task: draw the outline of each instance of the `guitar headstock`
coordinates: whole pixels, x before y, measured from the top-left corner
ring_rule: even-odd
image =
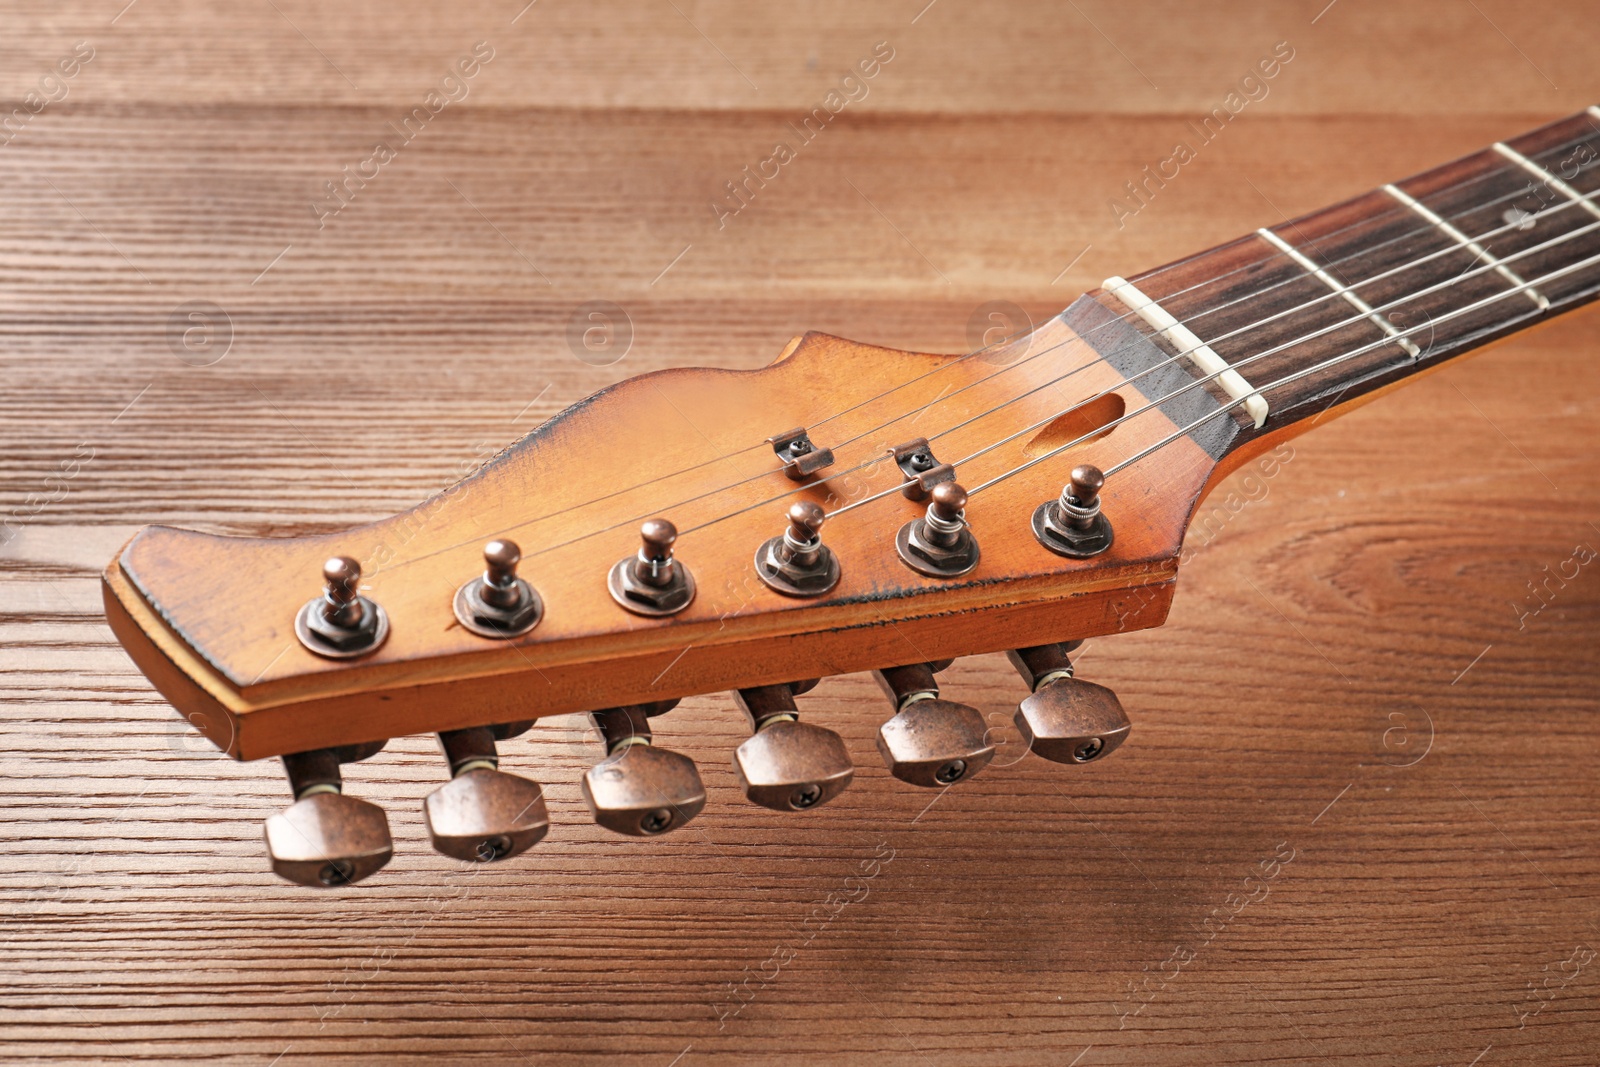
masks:
[[[528,847],[545,831],[538,787],[497,771],[494,743],[551,714],[593,712],[610,749],[584,790],[603,825],[645,835],[681,825],[705,802],[692,762],[649,745],[649,719],[688,694],[733,691],[755,730],[736,760],[751,799],[780,809],[818,806],[849,783],[850,760],[836,734],[796,718],[797,679],[877,670],[896,711],[879,744],[897,777],[935,787],[972,775],[992,754],[970,709],[938,699],[932,671],[960,655],[1009,650],[1032,691],[1018,718],[1039,753],[1068,763],[1098,756],[1119,742],[1127,723],[1110,692],[1072,679],[1065,642],[1160,624],[1171,599],[1183,529],[1207,484],[1221,473],[1217,457],[1190,438],[1064,316],[1009,344],[961,357],[906,353],[808,333],[761,371],[671,370],[629,379],[566,410],[446,492],[390,519],[329,535],[236,539],[159,526],[140,530],[104,573],[108,618],[135,661],[179,711],[221,748],[241,760],[283,755],[299,801],[267,834],[281,873],[301,881],[349,881],[381,866],[388,830],[339,792],[338,766],[401,734],[439,733],[454,777],[427,805],[440,850],[498,858]],[[1148,451],[1107,481],[1097,474]]]

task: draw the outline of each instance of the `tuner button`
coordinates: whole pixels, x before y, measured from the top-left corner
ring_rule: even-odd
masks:
[[[691,821],[703,808],[706,801],[705,789],[693,761],[689,757],[645,743],[627,745],[590,768],[581,781],[584,798],[598,826],[629,836],[655,836],[674,830]]]
[[[691,603],[695,594],[694,579],[688,568],[674,556],[674,546],[678,535],[676,527],[666,519],[656,518],[644,522],[640,530],[641,546],[636,554],[617,561],[608,575],[608,588],[614,600],[625,609],[636,614],[651,616],[663,616],[681,611]]]
[[[1044,685],[1031,696],[1022,701],[1015,715],[1015,723],[1033,752],[1047,760],[1068,764],[1086,763],[1104,756],[1119,747],[1131,731],[1131,725],[1115,693],[1109,688],[1070,677],[1061,677]]]
[[[333,887],[359,882],[382,868],[392,857],[393,847],[386,816],[379,806],[335,791],[313,793],[265,821],[264,836],[273,871],[290,882],[311,887]]]
[[[483,550],[485,569],[481,576],[468,581],[458,589],[453,602],[454,614],[463,627],[479,636],[501,639],[519,636],[532,630],[542,619],[542,600],[528,582],[517,575],[516,568],[521,559],[520,547],[514,542],[503,538],[488,541]]]
[[[536,782],[480,765],[460,774],[425,798],[424,813],[434,849],[455,859],[486,862],[508,858],[523,852],[546,836],[549,820],[541,788]]]
[[[754,803],[778,811],[804,810],[823,805],[844,791],[853,778],[853,766],[842,738],[831,730],[790,719],[771,720],[736,749],[734,763],[747,798]]]
[[[542,839],[548,830],[548,814],[539,784],[499,770],[493,727],[477,727],[439,733],[438,738],[453,779],[429,795],[422,806],[434,849],[455,859],[489,862],[517,855]]]
[[[892,776],[913,785],[927,787],[945,787],[972,777],[990,762],[995,748],[986,738],[987,728],[982,715],[970,706],[935,698],[914,701],[880,727],[877,746]]]
[[[334,556],[325,561],[322,570],[324,589],[322,594],[303,605],[295,620],[295,632],[301,643],[315,654],[329,658],[351,658],[373,651],[386,640],[389,626],[386,614],[381,607],[359,593],[361,567],[355,559],[345,556]]]

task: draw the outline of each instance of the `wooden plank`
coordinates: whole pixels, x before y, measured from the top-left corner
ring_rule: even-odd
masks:
[[[427,850],[419,803],[442,775],[431,741],[409,737],[350,773],[353,791],[387,808],[399,848],[391,868],[357,889],[312,895],[266,874],[258,824],[286,800],[279,770],[210,755],[126,660],[100,616],[96,573],[137,524],[173,521],[222,532],[321,531],[406,508],[568,403],[622,376],[667,365],[761,366],[807,327],[913,350],[960,351],[974,306],[1004,298],[1046,315],[1110,274],[1134,272],[1462,154],[1597,98],[1592,20],[1558,4],[1536,19],[1480,4],[1563,89],[1557,93],[1476,15],[1419,4],[1281,14],[1219,6],[1142,16],[1143,52],[1112,5],[1079,5],[1162,86],[1158,95],[1070,8],[987,10],[940,2],[906,30],[916,9],[765,11],[678,4],[763,87],[754,94],[677,15],[539,4],[471,97],[320,233],[306,203],[478,24],[515,8],[330,12],[279,5],[363,87],[353,91],[270,9],[139,4],[126,12],[19,12],[0,47],[15,96],[84,34],[101,49],[71,89],[0,151],[9,194],[0,201],[0,514],[33,507],[0,552],[0,948],[0,1056],[22,1062],[149,1060],[290,1065],[340,1055],[360,1062],[953,1063],[1583,1063],[1600,1044],[1600,974],[1591,963],[1541,1001],[1527,990],[1600,946],[1600,790],[1593,772],[1600,581],[1586,564],[1533,615],[1528,590],[1585,545],[1599,547],[1600,378],[1590,317],[1562,321],[1317,429],[1272,474],[1247,466],[1216,490],[1206,535],[1190,542],[1168,625],[1085,647],[1083,675],[1117,688],[1136,726],[1113,760],[1074,772],[1005,750],[980,778],[937,799],[889,779],[872,749],[885,704],[867,677],[832,678],[801,701],[809,718],[841,731],[860,765],[852,789],[813,816],[786,820],[742,803],[729,759],[742,723],[726,697],[695,697],[660,722],[659,740],[698,760],[711,802],[691,828],[658,842],[620,842],[591,827],[576,783],[599,749],[573,716],[507,744],[508,766],[546,783],[554,828],[524,860],[467,870]],[[858,115],[847,115],[719,234],[706,201],[878,34],[909,41]],[[1302,49],[1273,90],[1120,230],[1106,202],[1282,33]],[[635,320],[636,345],[618,365],[592,368],[566,348],[566,318],[591,298],[622,302]],[[165,336],[172,309],[204,298],[233,316],[234,348],[212,367],[180,363]],[[1020,689],[1004,661],[987,655],[953,667],[945,691],[1005,725]],[[1197,926],[1266,886],[1208,942]],[[84,442],[95,458],[54,483]]]

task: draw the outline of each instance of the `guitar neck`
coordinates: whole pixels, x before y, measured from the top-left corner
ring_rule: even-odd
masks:
[[[1213,398],[1186,405],[1186,415],[1208,408],[1219,415],[1190,432],[1216,456],[1406,378],[1593,299],[1600,291],[1600,107],[1583,112],[1438,168],[1129,279],[1112,279],[1088,298],[1100,306],[1069,312],[1069,319],[1089,326],[1119,315],[1171,358],[1198,371]],[[1145,394],[1169,395],[1173,386],[1140,384]]]

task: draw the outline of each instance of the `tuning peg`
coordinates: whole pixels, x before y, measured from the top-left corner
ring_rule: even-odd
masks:
[[[853,766],[842,738],[831,730],[799,721],[795,695],[810,688],[807,682],[761,686],[737,691],[736,700],[749,717],[754,733],[736,749],[734,763],[749,801],[779,811],[802,810],[820,806],[840,794],[853,779]]]
[[[543,838],[548,830],[548,817],[541,787],[535,782],[499,770],[495,743],[497,728],[485,726],[439,733],[438,738],[453,780],[429,794],[422,806],[434,849],[456,859],[486,862],[516,856]]]
[[[1099,554],[1110,548],[1114,540],[1114,531],[1108,518],[1102,513],[1099,495],[1105,484],[1105,475],[1095,466],[1084,464],[1072,469],[1068,484],[1064,486],[1057,500],[1044,502],[1033,513],[1032,524],[1034,533],[1040,544],[1056,554],[1072,558],[1088,558]]]
[[[360,881],[383,867],[391,859],[393,848],[386,816],[377,805],[343,794],[339,764],[371,755],[383,746],[382,744],[315,750],[281,757],[296,801],[288,809],[265,820],[264,836],[273,871],[290,882],[313,887],[335,887]]]
[[[295,632],[302,645],[317,655],[329,658],[351,658],[373,651],[385,641],[389,630],[388,618],[382,607],[358,592],[362,572],[359,562],[350,557],[336,556],[326,560],[323,566],[324,592],[303,605],[295,620]]]
[[[480,636],[501,639],[514,637],[531,631],[542,618],[542,601],[528,582],[516,574],[521,555],[519,546],[510,540],[494,539],[484,546],[485,569],[482,575],[466,582],[458,589],[453,602],[454,614],[463,627]]]
[[[682,754],[653,746],[648,717],[666,712],[678,704],[675,700],[650,704],[625,706],[593,712],[591,718],[605,740],[607,756],[587,771],[582,781],[583,796],[599,826],[629,836],[655,836],[674,830],[689,822],[704,808],[706,793],[693,761]]]
[[[1033,691],[1033,695],[1022,701],[1015,716],[1016,725],[1034,753],[1053,762],[1073,764],[1090,762],[1116,749],[1127,737],[1132,727],[1115,693],[1109,688],[1075,678],[1066,645],[1053,644],[1014,650],[1006,655]]]
[[[763,543],[756,553],[755,566],[760,579],[776,592],[793,597],[812,597],[824,595],[837,585],[841,572],[837,558],[822,541],[820,532],[826,518],[825,510],[814,501],[804,500],[793,503],[787,513],[789,525],[784,533]]]
[[[896,537],[896,549],[904,563],[918,572],[932,577],[951,578],[966,574],[977,566],[980,556],[979,545],[966,521],[967,491],[958,483],[952,480],[938,483],[931,489],[931,499],[923,518],[913,520],[901,527]]]
[[[935,678],[935,664],[922,663],[872,672],[898,712],[880,727],[877,746],[892,776],[914,785],[939,788],[972,777],[991,761],[995,747],[986,740],[987,729],[982,715],[973,707],[941,699]]]
[[[614,600],[627,611],[646,616],[665,616],[681,611],[691,603],[695,595],[695,583],[688,567],[674,557],[674,547],[678,534],[675,525],[663,518],[647,520],[641,527],[641,546],[636,555],[625,557],[614,565],[608,576],[608,588]]]

